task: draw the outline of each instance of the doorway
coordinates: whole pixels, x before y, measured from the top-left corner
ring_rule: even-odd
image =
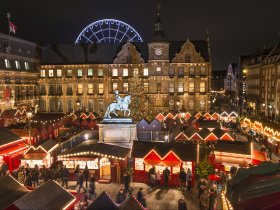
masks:
[[[105,157],[104,157],[100,159],[100,179],[106,179],[110,180],[111,178],[111,164],[109,159]]]

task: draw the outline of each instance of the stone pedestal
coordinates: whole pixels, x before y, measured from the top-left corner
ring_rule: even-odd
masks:
[[[124,147],[129,148],[131,149],[133,141],[137,139],[136,126],[136,124],[133,124],[131,119],[125,118],[117,118],[109,119],[107,118],[103,120],[101,124],[97,124],[99,125],[99,142],[116,145],[116,146],[120,146]]]

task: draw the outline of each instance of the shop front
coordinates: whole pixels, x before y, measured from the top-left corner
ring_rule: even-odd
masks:
[[[106,144],[102,143],[97,143],[94,141],[88,140],[75,147],[66,151],[58,156],[58,160],[62,161],[65,166],[69,169],[70,173],[74,173],[75,168],[79,165],[79,167],[82,171],[87,166],[90,172],[91,176],[94,176],[97,181],[105,183],[110,182],[120,182],[122,173],[121,173],[127,165],[127,160],[130,150],[130,149],[113,145]]]
[[[149,170],[154,166],[156,171],[161,174],[161,184],[163,184],[163,172],[167,167],[170,172],[170,177],[169,186],[180,186],[179,173],[183,168],[186,172],[189,168],[194,179],[194,164],[197,159],[197,145],[191,142],[183,143],[179,142],[175,143],[151,142],[143,141],[134,141],[132,149],[133,166],[134,170],[133,179],[134,181],[148,183]],[[195,182],[193,178],[192,183]]]

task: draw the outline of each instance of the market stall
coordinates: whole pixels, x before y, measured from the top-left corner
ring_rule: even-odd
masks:
[[[37,147],[32,146],[26,151],[21,159],[21,165],[24,165],[28,164],[32,169],[37,163],[38,167],[43,167],[43,165],[47,167],[47,168],[50,167],[53,162],[53,160],[52,153],[57,146],[58,146],[57,142],[56,142],[52,140],[49,140],[45,142]]]
[[[194,175],[194,164],[197,160],[198,148],[196,144],[190,142],[180,143],[182,142],[173,143],[134,141],[132,149],[131,156],[133,159],[134,172],[133,177],[134,182],[135,181],[148,183],[148,173],[151,167],[155,166],[156,171],[158,171],[162,174],[163,170],[167,167],[171,173],[170,186],[180,186],[179,174],[183,167],[186,171],[189,168]]]
[[[80,169],[84,169],[86,165],[90,171],[90,174],[95,177],[97,181],[104,182],[109,182],[111,181],[116,182],[120,182],[121,178],[121,173],[127,165],[127,160],[130,150],[130,149],[113,145],[102,143],[95,143],[97,142],[92,140],[88,140],[75,147],[59,155],[58,154],[58,159],[62,161],[65,166],[70,169],[70,173],[73,173],[78,164]]]

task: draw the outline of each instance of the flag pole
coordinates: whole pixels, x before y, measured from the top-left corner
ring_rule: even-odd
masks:
[[[8,25],[8,52],[10,52],[10,18],[11,16],[9,12],[7,13]]]

